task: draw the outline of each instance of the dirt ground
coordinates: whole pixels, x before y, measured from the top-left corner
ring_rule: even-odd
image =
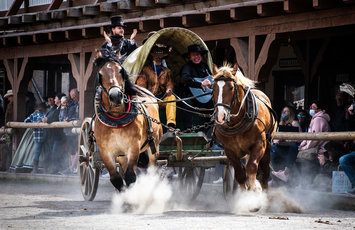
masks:
[[[144,189],[133,190],[124,194],[117,194],[110,183],[101,182],[95,200],[91,202],[84,201],[81,194],[79,183],[52,183],[36,181],[15,181],[0,179],[0,229],[120,229],[252,229],[355,229],[355,211],[345,211],[330,209],[319,204],[320,200],[313,197],[308,198],[316,202],[299,199],[281,191],[274,191],[272,198],[264,196],[265,199],[269,199],[268,205],[256,212],[243,211],[243,206],[250,207],[255,199],[245,196],[236,203],[226,202],[222,195],[222,185],[203,184],[201,193],[194,202],[184,200],[184,194],[180,194],[172,188],[160,184],[150,180],[148,184],[137,183],[137,188],[142,185]],[[138,198],[137,202],[146,204],[134,210],[134,200]],[[131,202],[131,206],[127,209],[127,202]],[[302,213],[294,213],[299,208]],[[150,209],[153,205],[156,209]],[[151,184],[155,185],[150,188]]]

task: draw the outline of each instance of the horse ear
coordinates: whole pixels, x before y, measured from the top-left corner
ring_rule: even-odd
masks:
[[[233,75],[236,75],[237,71],[238,71],[238,67],[237,63],[235,64],[234,64],[232,72]]]
[[[213,64],[213,69],[212,67],[213,73],[213,75],[216,75],[218,71],[218,66],[215,64]]]

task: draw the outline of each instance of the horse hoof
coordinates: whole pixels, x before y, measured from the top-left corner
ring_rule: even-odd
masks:
[[[126,173],[125,174],[125,181],[128,187],[130,186],[130,184],[134,183],[136,180],[136,175],[133,169],[127,169]]]
[[[112,179],[110,179],[111,182],[116,189],[120,192],[122,191],[123,184],[123,180],[121,176],[117,173]]]

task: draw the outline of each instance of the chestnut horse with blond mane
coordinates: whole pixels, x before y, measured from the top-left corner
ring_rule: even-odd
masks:
[[[94,136],[102,159],[110,175],[110,181],[120,192],[125,182],[127,186],[136,181],[136,169],[140,153],[147,150],[149,157],[149,166],[154,165],[159,155],[159,150],[158,145],[163,134],[161,124],[151,122],[151,118],[159,121],[159,110],[153,95],[148,91],[136,86],[130,82],[128,74],[123,68],[115,53],[108,50],[99,50],[95,62],[96,65],[99,70],[99,87],[98,85],[95,101],[95,113]]]
[[[268,185],[271,142],[277,127],[275,112],[271,109],[271,103],[267,96],[261,91],[254,89],[255,84],[251,79],[245,78],[236,65],[232,68],[225,66],[219,69],[215,66],[213,70],[214,74],[214,82],[212,86],[214,104],[215,136],[223,146],[226,155],[230,163],[234,168],[235,178],[242,189],[246,189],[254,191],[262,191],[262,189],[267,189]],[[257,179],[258,168],[261,175],[261,187]],[[245,166],[240,162],[243,157],[247,157],[247,162]]]

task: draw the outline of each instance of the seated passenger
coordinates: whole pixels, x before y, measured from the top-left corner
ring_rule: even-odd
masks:
[[[206,89],[205,87],[212,85],[212,77],[208,79],[212,74],[207,64],[202,61],[202,55],[206,55],[209,51],[204,49],[199,45],[195,44],[188,46],[188,52],[183,56],[189,59],[188,63],[184,65],[181,71],[181,77],[180,82],[182,86],[183,91],[181,96],[185,98],[193,96],[199,96],[193,93],[195,88],[200,91],[199,95],[203,94]],[[186,103],[194,107],[203,108],[213,108],[212,95],[206,95],[206,101],[202,101],[201,99],[191,99],[186,101]],[[182,117],[185,129],[193,127],[193,114],[189,111],[183,111]],[[184,105],[184,109],[191,110],[188,106]]]
[[[286,183],[288,180],[290,171],[292,168],[296,160],[298,152],[298,148],[299,142],[286,140],[275,140],[272,146],[271,157],[271,164],[275,170],[277,163],[278,159],[282,159],[285,163],[285,167],[284,170],[276,171],[272,171],[272,174]],[[288,131],[295,131],[302,132],[302,130],[297,119],[295,118],[295,114],[290,106],[285,106],[282,111],[280,120],[279,125],[279,131],[283,132]],[[284,127],[295,127],[294,130],[291,129],[287,130],[280,130]]]
[[[136,81],[137,85],[145,88],[152,92],[156,97],[161,98],[165,101],[177,100],[176,98],[172,93],[174,87],[170,69],[162,65],[162,59],[169,55],[169,51],[168,47],[155,45],[151,50],[149,57],[149,59],[143,68],[141,72]],[[166,115],[167,125],[170,127],[175,128],[176,124],[176,102],[171,103],[161,103],[160,106],[166,107]]]

